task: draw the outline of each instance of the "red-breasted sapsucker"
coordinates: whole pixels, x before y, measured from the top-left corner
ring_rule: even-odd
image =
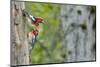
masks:
[[[38,30],[37,29],[33,29],[32,31],[27,34],[28,41],[29,45],[29,50],[31,50],[34,46],[37,40]]]
[[[36,26],[37,26],[41,23],[43,23],[43,18],[39,17],[32,16],[32,15],[25,11],[24,12],[24,16],[26,16],[30,18],[31,19],[31,23],[35,25]]]
[[[43,18],[39,17],[35,17],[31,15],[29,15],[30,19],[32,20],[32,24],[36,25],[37,26],[40,24],[38,23],[43,23]]]

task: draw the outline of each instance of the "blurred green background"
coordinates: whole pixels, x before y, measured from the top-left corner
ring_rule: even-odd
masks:
[[[37,38],[37,41],[35,45],[33,51],[32,49],[31,56],[32,64],[38,64],[51,63],[55,63],[64,62],[65,57],[66,59],[65,50],[62,45],[63,31],[61,29],[60,10],[60,5],[58,4],[40,3],[35,3],[29,2],[25,2],[25,6],[26,8],[25,10],[30,13],[34,16],[38,17],[42,17],[44,20],[44,24],[41,24],[38,26],[39,30],[39,34]],[[27,31],[31,31],[34,27],[35,26],[29,26],[31,27],[26,27],[28,28]]]

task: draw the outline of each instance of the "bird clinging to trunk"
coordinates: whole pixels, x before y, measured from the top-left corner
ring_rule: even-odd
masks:
[[[31,24],[36,25],[34,26],[39,26],[40,23],[43,23],[43,18],[41,17],[37,17],[33,16],[27,12],[25,10],[24,12],[24,16],[26,16],[31,20]]]
[[[33,29],[30,33],[29,31],[27,35],[29,46],[30,44],[29,49],[31,51],[35,44],[37,40],[38,33],[39,33],[37,29]]]

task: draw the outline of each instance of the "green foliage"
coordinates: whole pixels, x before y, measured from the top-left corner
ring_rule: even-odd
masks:
[[[61,49],[62,45],[62,42],[59,36],[62,36],[62,34],[60,30],[61,30],[60,27],[60,5],[58,4],[54,4],[44,3],[46,4],[42,3],[37,3],[27,2],[25,3],[26,7],[26,11],[30,12],[33,16],[42,17],[44,20],[44,24],[40,24],[39,27],[40,30],[37,43],[36,43],[34,48],[31,53],[31,57],[33,65],[34,64],[48,63],[52,63],[63,62],[64,58],[66,57],[64,53],[62,55],[62,52],[64,52],[64,49]],[[33,25],[32,27],[28,27],[28,31],[31,31],[32,28],[34,28]]]

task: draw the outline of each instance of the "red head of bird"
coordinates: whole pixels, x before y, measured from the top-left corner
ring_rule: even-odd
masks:
[[[38,23],[43,23],[43,18],[39,17],[36,17],[34,21],[31,23],[37,26],[40,24]]]
[[[33,29],[32,32],[36,37],[38,34],[38,30],[37,29]]]

